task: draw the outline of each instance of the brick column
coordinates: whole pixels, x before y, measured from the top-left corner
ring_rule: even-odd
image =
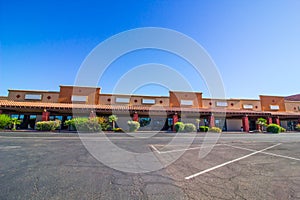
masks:
[[[243,131],[245,132],[249,132],[249,120],[247,115],[242,118]]]
[[[267,117],[267,122],[268,126],[270,124],[272,124],[272,118],[271,117]]]
[[[277,117],[273,119],[273,122],[278,125],[280,125],[280,121],[279,117]]]
[[[50,112],[47,112],[45,109],[42,114],[42,121],[49,121]]]
[[[212,114],[208,117],[209,125],[210,128],[215,126],[215,118],[213,114]]]
[[[136,111],[133,115],[133,121],[137,121],[138,123],[139,119],[138,114]]]
[[[175,123],[179,122],[178,121],[178,116],[176,112],[173,116],[173,131],[176,132],[175,127]]]

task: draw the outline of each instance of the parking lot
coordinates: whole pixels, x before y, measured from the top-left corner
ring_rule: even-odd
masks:
[[[201,134],[197,134],[191,145],[185,145],[186,139],[195,135],[182,134],[178,136],[179,140],[174,144],[168,145],[175,135],[163,133],[148,138],[146,133],[137,133],[137,137],[124,134],[111,134],[106,137],[88,138],[102,144],[107,138],[120,148],[135,152],[150,152],[161,162],[179,153],[183,154],[171,164],[160,170],[146,173],[127,173],[110,168],[97,160],[85,147],[77,135],[60,135],[46,134],[42,136],[28,133],[23,135],[1,134],[0,139],[0,199],[300,199],[300,134],[292,133],[276,135],[266,134],[222,134],[215,144],[215,136],[211,137]],[[106,153],[111,151],[108,148]]]

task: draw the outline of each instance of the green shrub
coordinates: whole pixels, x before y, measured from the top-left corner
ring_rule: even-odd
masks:
[[[97,118],[93,118],[77,117],[79,118],[74,118],[65,122],[65,125],[72,126],[73,126],[77,129],[75,130],[86,132],[96,132],[101,131],[101,125],[99,123],[99,119]]]
[[[199,129],[200,132],[208,132],[209,128],[208,126],[200,126]]]
[[[136,121],[128,121],[127,123],[129,127],[129,132],[136,132],[140,127],[140,123]]]
[[[280,133],[281,131],[282,126],[281,128],[279,125],[275,124],[269,124],[267,127],[267,132],[274,133]]]
[[[175,131],[178,132],[183,132],[184,130],[184,126],[185,126],[183,122],[176,122],[175,125]]]
[[[41,121],[36,123],[36,130],[43,131],[53,131],[59,128],[61,124],[61,121],[60,120],[57,120],[53,121]]]
[[[209,127],[209,132],[220,133],[223,131],[218,127],[211,127],[210,129]]]
[[[286,129],[282,127],[280,127],[280,132],[286,132]]]
[[[100,123],[101,129],[102,130],[104,130],[105,131],[109,129],[110,128],[109,121],[107,118],[103,117],[97,117],[96,120],[97,118],[99,125]]]
[[[5,114],[0,114],[0,129],[3,129],[11,124],[11,120],[10,116],[9,116]]]
[[[186,123],[185,125],[184,123],[184,132],[195,132],[196,130],[196,126],[194,124],[190,123]]]
[[[295,128],[297,131],[300,131],[300,124],[297,124]]]

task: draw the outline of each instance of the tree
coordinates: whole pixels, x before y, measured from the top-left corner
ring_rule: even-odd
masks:
[[[16,125],[17,125],[21,124],[21,120],[19,120],[16,118],[12,118],[11,120],[11,124],[13,124],[13,126],[12,130],[16,130]]]
[[[112,124],[112,128],[114,131],[115,127],[115,123],[118,119],[119,118],[115,115],[110,115],[109,118],[109,122],[113,123]]]
[[[258,118],[256,122],[256,123],[258,126],[259,132],[263,131],[263,127],[267,125],[267,120],[263,118]]]

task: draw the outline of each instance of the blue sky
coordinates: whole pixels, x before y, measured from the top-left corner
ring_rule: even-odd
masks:
[[[300,0],[218,0],[208,1],[194,0],[145,1],[141,0],[133,1],[31,1],[0,0],[0,95],[7,95],[7,88],[16,89],[59,90],[59,85],[73,85],[78,71],[82,62],[92,49],[106,39],[120,32],[135,28],[146,27],[161,27],[176,30],[194,39],[204,47],[216,64],[222,77],[227,97],[234,98],[257,98],[260,94],[285,96],[300,93],[300,83],[299,79],[300,69]],[[112,93],[115,84],[121,76],[129,70],[139,65],[152,62],[165,64],[184,74],[191,84],[194,90],[203,92],[205,97],[209,96],[204,81],[194,76],[193,70],[184,60],[168,53],[154,50],[147,50],[130,53],[121,57],[112,64],[99,84],[103,93]],[[168,95],[168,90],[157,85],[146,85],[133,92],[140,94],[157,95]]]

